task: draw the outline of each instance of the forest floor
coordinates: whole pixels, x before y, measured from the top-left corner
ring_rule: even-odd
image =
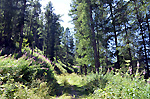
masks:
[[[101,72],[100,74],[90,73],[87,75],[81,75],[74,73],[70,74],[66,72],[68,70],[62,69],[63,65],[62,63],[58,64],[56,64],[60,69],[62,73],[60,75],[55,71],[52,72],[53,68],[51,69],[52,66],[50,61],[46,58],[43,56],[36,53],[34,54],[36,54],[34,58],[30,59],[25,55],[24,55],[20,58],[16,59],[10,56],[1,56],[0,59],[0,99],[107,99],[141,99],[150,99],[150,83],[145,81],[144,76],[141,76],[141,73],[137,70],[134,76],[134,77],[129,74],[129,72],[122,74],[122,72],[109,72],[104,75]],[[40,80],[41,76],[35,76],[35,74],[42,75],[42,80]],[[45,66],[45,62],[47,67],[43,68]],[[47,79],[47,82],[43,81]],[[40,59],[37,59],[37,55],[38,57]],[[146,80],[149,81],[150,79]]]
[[[87,96],[88,94],[87,88],[86,90],[84,87],[85,84],[83,76],[78,76],[75,74],[68,74],[66,75],[57,75],[56,77],[57,81],[60,85],[61,86],[62,94],[61,96],[58,96],[54,99],[77,99],[83,96]]]

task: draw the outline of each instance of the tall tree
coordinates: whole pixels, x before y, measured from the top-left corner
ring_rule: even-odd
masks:
[[[139,10],[139,7],[137,6],[138,0],[135,0],[134,3],[136,14],[135,12],[136,16],[136,17],[138,21],[138,25],[140,30],[140,34],[142,35],[142,41],[144,48],[144,53],[145,55],[144,54],[145,58],[146,63],[145,61],[146,64],[145,69],[147,70],[147,74],[149,77],[149,68],[147,54],[147,53],[146,49],[147,51],[146,47],[145,38],[144,34],[145,36],[143,26],[142,24],[144,20],[143,17],[142,12],[137,11]],[[140,3],[140,2],[139,1],[139,3]],[[142,2],[141,1],[141,3],[142,3]]]
[[[94,53],[95,67],[97,72],[99,73],[99,69],[100,65],[98,52],[97,47],[95,35],[94,24],[93,19],[92,15],[93,16],[92,12],[93,8],[92,10],[92,5],[90,0],[88,0],[87,3],[87,4],[89,8],[88,7],[89,12],[89,16],[90,22],[88,23],[90,27],[91,31],[91,36],[90,37],[93,47]]]
[[[62,51],[63,57],[61,57],[61,59],[67,66],[68,64],[68,63],[72,65],[73,65],[74,55],[74,40],[69,28],[67,27],[62,36],[62,41],[61,39],[62,45]]]
[[[47,56],[53,61],[54,61],[55,51],[56,38],[59,38],[60,35],[60,31],[58,31],[58,30],[60,26],[59,21],[60,15],[56,15],[54,12],[53,7],[51,2],[49,2],[45,9],[46,9],[45,16],[45,22],[46,20],[45,27],[46,34],[45,37],[46,35],[45,40],[45,44],[46,44],[45,48],[46,52],[45,50],[46,57]],[[58,33],[59,35],[57,35]]]
[[[71,14],[74,18],[73,20],[75,24],[75,26],[77,33],[75,34],[77,38],[77,40],[78,40],[76,44],[77,49],[77,53],[79,54],[77,59],[79,59],[86,60],[82,62],[83,61],[78,60],[78,63],[82,63],[81,65],[85,67],[85,68],[89,65],[91,65],[89,64],[91,63],[85,61],[92,60],[91,61],[94,59],[95,68],[98,73],[99,71],[99,67],[100,65],[98,51],[99,51],[97,46],[96,37],[95,29],[94,25],[93,16],[93,6],[91,1],[87,0],[74,0],[72,4],[72,7]],[[89,58],[89,59],[86,58],[90,57]],[[92,51],[93,49],[93,53]]]
[[[27,1],[25,0],[23,0],[23,6],[21,10],[21,16],[19,24],[20,26],[19,25],[20,29],[20,37],[19,50],[21,52],[23,40],[23,30],[24,26],[25,16],[26,5]]]

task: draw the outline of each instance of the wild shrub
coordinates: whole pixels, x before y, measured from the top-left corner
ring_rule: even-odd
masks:
[[[2,86],[5,87],[5,91],[1,94],[0,95],[1,99],[7,99],[5,98],[12,99],[49,99],[51,98],[48,92],[49,85],[48,87],[47,82],[43,82],[39,80],[34,81],[39,84],[38,85],[37,87],[36,85],[36,88],[31,87],[23,85],[23,84],[16,82],[8,82]]]
[[[0,59],[0,86],[1,90],[0,93],[1,95],[5,95],[5,97],[10,98],[8,97],[13,97],[14,93],[15,93],[17,88],[15,86],[15,82],[22,83],[22,84],[31,88],[35,88],[38,86],[33,87],[32,85],[33,81],[40,79],[41,80],[44,82],[47,82],[48,90],[47,92],[52,95],[56,95],[54,94],[59,93],[59,89],[58,91],[56,90],[58,89],[54,88],[60,86],[57,83],[52,70],[51,67],[50,63],[47,62],[45,58],[44,59],[37,57],[28,58],[28,56],[29,55],[25,54],[23,56],[17,59],[16,59],[10,55],[11,56],[1,56]],[[15,90],[12,90],[13,89]],[[8,93],[5,93],[6,92]]]
[[[94,97],[94,99],[96,98],[99,99],[97,98],[102,98],[119,99],[121,98],[126,99],[149,99],[150,97],[150,88],[149,84],[147,84],[143,78],[144,77],[138,76],[141,74],[137,73],[136,73],[135,77],[133,77],[127,73],[122,76],[122,74],[118,72],[119,73],[115,73],[115,75],[112,73],[110,73],[106,74],[108,82],[106,84],[105,88],[100,88],[94,91],[93,95],[89,96],[92,97]]]
[[[69,66],[66,65],[61,62],[62,61],[57,60],[57,62],[55,62],[55,72],[58,74],[64,74],[69,73],[73,73],[74,71],[73,67]]]
[[[92,74],[94,73],[87,75],[86,79],[84,80],[86,80],[86,84],[84,86],[85,90],[90,93],[91,93],[95,92],[93,91],[99,88],[103,88],[101,89],[105,88],[105,87],[107,80],[108,79],[104,78],[106,77],[101,74]]]

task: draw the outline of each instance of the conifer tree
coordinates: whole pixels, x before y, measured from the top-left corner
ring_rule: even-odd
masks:
[[[74,55],[74,40],[69,28],[67,27],[62,36],[62,41],[61,39],[62,45],[62,52],[61,50],[62,55],[61,59],[67,66],[68,64],[68,63],[72,65],[73,65]]]
[[[46,23],[45,24],[45,31],[46,35],[45,36],[45,40],[44,40],[45,42],[45,46],[44,50],[45,48],[45,53],[47,57],[48,57],[53,61],[54,61],[55,53],[56,38],[59,38],[60,34],[61,34],[60,31],[57,30],[61,27],[60,26],[59,21],[60,15],[56,15],[54,12],[54,10],[51,2],[49,2],[45,9],[46,9],[45,16]]]
[[[87,0],[75,0],[77,1],[73,1],[73,3],[72,7],[73,7],[71,11],[72,16],[75,16],[73,20],[74,20],[76,31],[77,29],[77,33],[74,35],[78,36],[76,37],[78,41],[77,41],[76,45],[77,49],[77,53],[79,54],[77,60],[80,65],[81,63],[81,67],[85,66],[85,71],[87,71],[86,69],[88,68],[86,68],[90,63],[88,62],[92,61],[90,62],[94,61],[96,71],[99,72],[99,67],[100,65],[98,51],[97,45],[96,38],[94,23],[92,13],[93,10],[91,1]],[[76,4],[77,6],[76,8],[75,6]],[[73,8],[75,7],[75,9]],[[88,58],[89,56],[89,60]]]

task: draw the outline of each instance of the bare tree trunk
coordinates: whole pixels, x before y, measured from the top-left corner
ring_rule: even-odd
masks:
[[[150,13],[148,17],[148,14],[146,14],[146,21],[149,34],[149,49],[150,47],[150,27],[148,19],[150,19]],[[148,53],[148,54],[150,57],[150,53]],[[148,59],[149,61],[150,59],[150,58]],[[150,48],[149,51],[150,52]]]
[[[80,66],[80,73],[83,74],[83,66]]]
[[[87,75],[87,65],[85,64],[84,63],[85,75]]]
[[[97,40],[97,44],[96,48],[97,46],[97,51],[99,64],[98,69],[100,66],[100,62],[99,59],[100,57],[99,46],[100,48],[99,43],[100,43],[99,41],[99,37],[98,33],[99,34],[97,29],[97,35],[96,42]],[[99,72],[99,69],[98,70]]]
[[[21,52],[23,40],[23,29],[24,25],[22,23],[21,28],[20,36],[19,49],[20,54]]]
[[[24,16],[26,5],[26,0],[24,0],[23,10],[22,11],[23,15],[21,20],[21,24],[20,37],[21,37],[20,39],[19,48],[20,53],[21,52],[23,40],[23,34],[24,22],[25,14]]]
[[[90,18],[90,22],[91,26],[90,24],[91,30],[91,38],[89,39],[91,39],[94,52],[94,53],[95,67],[97,72],[99,73],[99,68],[100,64],[99,59],[98,55],[99,57],[97,49],[95,36],[94,27],[92,13],[92,7],[90,1],[90,0],[89,1],[89,3],[88,1],[90,8],[89,6]]]
[[[116,51],[117,61],[116,68],[118,68],[119,70],[120,66],[119,54],[119,50],[117,50],[118,45],[117,40],[116,26],[115,21],[112,10],[112,5],[113,4],[109,3],[111,15],[113,27],[113,29],[115,37]]]
[[[32,30],[32,15],[31,13],[30,25],[30,33]],[[34,46],[33,43],[35,42],[32,42],[32,48],[31,46],[32,51],[31,56],[33,55],[33,50]]]
[[[142,38],[144,47],[145,57],[146,64],[145,68],[147,71],[146,75],[147,74],[146,76],[150,77],[148,76],[150,76],[149,73],[149,68],[147,55],[146,51],[146,47],[144,35],[143,31],[142,22],[143,22],[141,18],[139,17],[138,10],[136,4],[136,2],[134,1],[136,13],[136,16],[139,23],[140,29],[140,33],[142,34]]]
[[[131,50],[129,46],[128,46],[128,50],[130,59],[130,66],[132,66],[132,75],[134,72],[133,71],[134,67],[133,69],[132,59]],[[127,42],[125,42],[129,45],[129,43],[128,36],[126,23],[124,23],[125,27],[126,36]]]
[[[149,44],[150,42],[150,28],[148,18],[148,14],[146,14],[146,21],[149,33]],[[149,14],[149,16],[150,16],[150,15]]]
[[[57,59],[58,54],[57,56],[57,50],[55,54],[56,60],[57,63],[58,61],[58,57]]]
[[[146,46],[145,42],[144,35],[142,27],[142,25],[140,25],[140,28],[142,35],[143,42],[145,55],[146,63],[147,68],[146,66],[148,77],[149,75],[149,68],[147,55],[146,50]]]

